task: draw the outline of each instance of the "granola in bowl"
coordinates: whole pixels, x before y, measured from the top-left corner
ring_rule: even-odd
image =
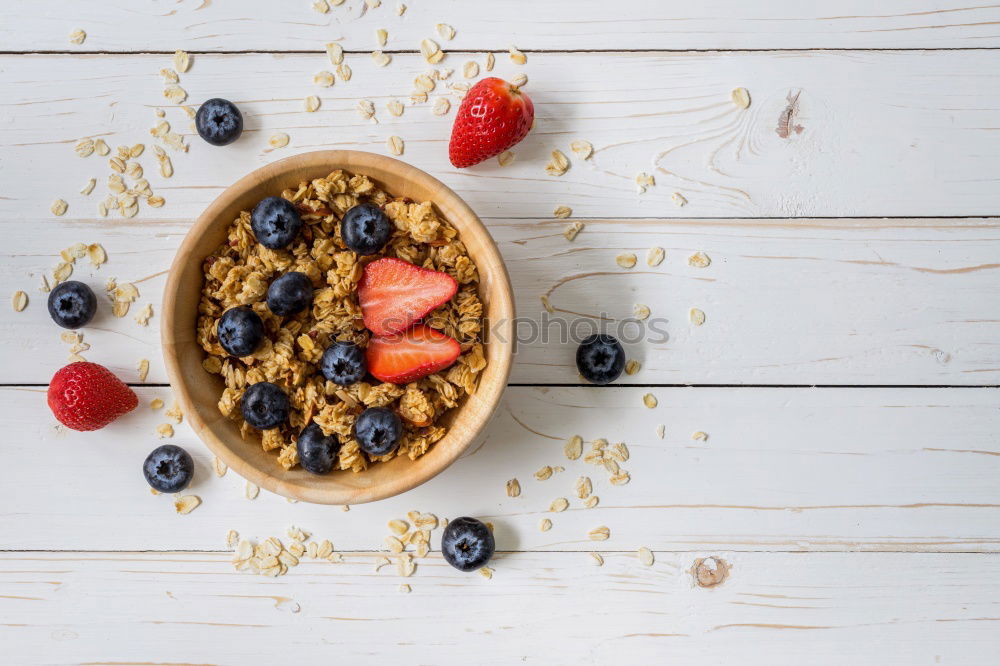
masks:
[[[274,250],[258,243],[251,227],[251,213],[245,210],[230,224],[227,240],[203,261],[204,276],[197,325],[197,341],[207,354],[202,364],[207,372],[221,375],[225,387],[219,399],[218,410],[238,423],[244,439],[260,437],[263,450],[276,452],[277,462],[288,470],[300,464],[295,440],[305,427],[315,422],[326,436],[335,436],[341,441],[334,469],[359,471],[402,454],[416,460],[447,433],[446,414],[476,390],[478,378],[486,363],[482,341],[483,307],[478,294],[479,274],[456,230],[437,215],[432,202],[415,202],[391,196],[366,176],[339,170],[280,193],[298,211],[303,223],[299,236],[285,249]],[[345,387],[327,380],[318,368],[325,349],[337,340],[367,347],[372,334],[365,327],[357,291],[366,265],[387,256],[451,276],[458,285],[453,297],[422,319],[424,324],[456,340],[461,351],[456,361],[448,367],[403,385],[367,378]],[[345,246],[339,225],[347,211],[363,202],[379,206],[395,227],[386,246],[374,255],[360,256]],[[383,456],[363,453],[354,436],[354,424],[365,408],[386,407],[400,416],[404,428],[397,450]],[[243,420],[240,404],[247,387],[264,381],[276,384],[289,395],[288,418],[282,426],[258,431]],[[219,319],[229,308],[249,306],[263,321],[265,334],[262,344],[248,357],[229,356],[218,340]],[[265,299],[272,280],[291,271],[305,273],[314,288],[311,306],[289,317],[272,314]]]

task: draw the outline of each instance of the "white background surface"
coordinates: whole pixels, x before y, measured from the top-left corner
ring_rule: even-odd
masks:
[[[0,484],[0,642],[6,663],[282,663],[319,658],[382,663],[983,664],[1000,662],[1000,296],[999,8],[952,1],[846,2],[470,1],[413,0],[401,19],[390,2],[367,10],[356,0],[319,15],[308,2],[119,0],[87,3],[53,0],[0,6],[0,254],[0,282],[8,295],[21,288],[32,299],[24,313],[0,307],[0,403],[5,411]],[[158,316],[165,271],[190,222],[222,189],[249,170],[284,156],[319,148],[384,149],[390,134],[404,138],[407,160],[452,185],[486,220],[509,266],[521,316],[538,320],[546,293],[559,313],[627,317],[638,302],[667,320],[668,341],[628,347],[644,368],[615,387],[580,387],[568,343],[523,344],[503,403],[482,442],[442,475],[405,496],[344,511],[292,503],[264,492],[250,502],[237,475],[213,476],[209,451],[182,424],[173,439],[195,455],[198,510],[178,517],[168,497],[151,497],[138,470],[164,417],[144,407],[153,397],[170,398],[158,347]],[[142,408],[93,435],[59,431],[45,404],[45,384],[68,355],[37,288],[62,247],[101,242],[110,259],[99,271],[78,260],[75,279],[135,281],[156,313],[148,328],[107,315],[85,331],[86,359],[105,364],[138,388]],[[496,53],[498,76],[527,75],[538,122],[508,168],[491,162],[459,173],[446,162],[451,120],[419,104],[394,119],[384,103],[406,98],[424,65],[416,50],[424,37],[440,42],[459,82],[463,63]],[[393,569],[374,570],[388,520],[415,508],[445,517],[472,514],[494,522],[499,549],[492,581],[450,570],[435,550],[419,563],[406,596]],[[333,541],[345,563],[305,562],[278,580],[233,572],[224,541],[229,528],[249,537],[280,536],[293,524]],[[109,170],[104,157],[77,158],[72,147],[83,137],[104,138],[110,146],[146,142],[145,175],[167,204],[127,220],[96,215]],[[183,112],[163,99],[159,74],[179,47],[194,54],[181,83],[194,105],[211,95],[233,99],[247,114],[244,138],[222,151],[199,142]],[[562,456],[562,442],[573,434],[629,444],[631,484],[611,487],[604,472]],[[176,175],[162,179],[150,148],[157,107],[192,146],[187,154],[171,153]],[[355,76],[326,90],[312,85],[312,74],[331,67],[322,49],[328,41],[342,41]],[[714,555],[732,566],[729,578],[716,588],[699,587],[690,572],[696,560]],[[567,204],[587,228],[570,244],[551,210]],[[388,29],[392,64],[381,70],[370,61],[377,28]],[[572,485],[583,473],[592,477],[601,505],[585,510]],[[574,164],[561,179],[544,173],[549,151],[560,148]],[[592,141],[597,152],[585,163],[567,150],[577,137]],[[353,109],[360,98],[375,102],[379,124],[363,121]],[[799,134],[777,135],[791,95]],[[738,85],[749,89],[754,103],[741,111],[728,98]],[[632,179],[640,172],[654,173],[658,184],[640,196]],[[651,269],[642,260],[651,245],[666,248],[666,261]],[[626,250],[640,255],[638,267],[622,271],[613,258]],[[513,43],[528,54],[527,66],[515,67],[504,52]],[[544,483],[531,477],[544,464],[568,468]],[[685,259],[697,250],[713,258],[709,268],[691,268]],[[634,553],[642,545],[656,552],[654,567],[642,567]],[[135,367],[141,357],[152,361],[147,385],[139,385]],[[547,514],[551,500],[572,497],[570,511]],[[691,306],[707,312],[704,327],[687,323]],[[598,524],[611,528],[608,542],[586,539]],[[456,27],[451,43],[435,35],[439,21]],[[503,483],[516,476],[524,492],[508,499]],[[63,218],[47,210],[57,196],[70,203]],[[288,132],[290,146],[272,150],[268,137]],[[321,110],[306,114],[302,99],[315,93]],[[74,27],[89,33],[82,46],[67,42]],[[91,176],[99,183],[89,198],[78,191]],[[656,410],[642,406],[647,391],[660,399]],[[555,526],[543,534],[536,524],[548,514]],[[604,568],[591,565],[590,551],[604,554]]]

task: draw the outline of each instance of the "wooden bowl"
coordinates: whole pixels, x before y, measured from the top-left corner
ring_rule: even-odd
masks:
[[[389,497],[406,491],[430,479],[456,460],[472,443],[490,419],[505,388],[512,360],[514,307],[509,278],[496,245],[484,225],[466,203],[444,184],[417,168],[388,157],[360,151],[334,150],[312,152],[290,157],[258,169],[225,190],[198,219],[179,248],[170,271],[162,305],[162,340],[164,357],[171,384],[191,426],[214,453],[239,475],[267,490],[293,499],[324,504],[356,504]],[[202,262],[226,239],[229,226],[242,210],[251,210],[260,199],[314,178],[323,177],[337,169],[368,175],[393,196],[433,202],[441,216],[457,229],[480,274],[479,293],[489,325],[484,346],[488,364],[481,375],[477,392],[442,417],[449,433],[415,461],[400,456],[387,463],[376,463],[364,472],[336,471],[318,477],[298,468],[286,472],[273,454],[263,451],[257,438],[243,440],[235,423],[222,415],[216,407],[224,385],[220,377],[206,372],[201,365],[205,353],[196,340],[196,318],[203,280]]]

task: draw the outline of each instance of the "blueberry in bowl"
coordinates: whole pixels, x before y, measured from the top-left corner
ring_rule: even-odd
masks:
[[[217,331],[219,343],[228,354],[239,357],[249,356],[258,348],[264,337],[264,326],[260,316],[247,306],[240,306],[227,310],[220,319]]]
[[[143,465],[143,474],[150,487],[162,493],[177,493],[188,486],[193,476],[194,466],[192,458],[186,450],[176,445],[166,444],[156,448],[146,458]]]
[[[271,312],[280,316],[286,316],[295,314],[307,308],[311,304],[313,296],[313,285],[309,278],[303,273],[293,271],[276,278],[269,286],[267,293],[267,305]]]
[[[198,134],[208,143],[215,146],[223,146],[235,142],[240,136],[243,129],[243,117],[236,105],[229,101],[221,98],[212,98],[203,103],[195,114],[195,124]]]
[[[397,450],[402,432],[402,423],[400,417],[392,410],[380,407],[372,407],[365,410],[358,418],[354,427],[354,434],[360,448],[366,453],[373,456],[381,456]]]
[[[93,319],[97,309],[97,302],[93,291],[84,283],[77,281],[68,281],[61,283],[51,290],[48,297],[47,306],[50,316],[57,325],[69,329],[77,329],[83,327]]]
[[[378,253],[390,239],[393,228],[393,224],[379,206],[369,203],[362,203],[352,207],[345,213],[340,226],[342,239],[347,247],[360,255],[370,255]]]
[[[576,362],[579,373],[590,383],[604,385],[612,382],[620,376],[625,366],[626,361],[623,347],[615,337],[607,334],[595,334],[589,336],[580,343],[576,353]]]
[[[487,564],[495,551],[495,542],[492,532],[483,522],[471,517],[459,517],[450,521],[443,531],[441,542],[441,551],[444,558],[451,566],[465,572],[473,571],[481,568]]]
[[[349,341],[334,341],[324,352],[320,362],[320,368],[323,375],[326,379],[340,386],[348,386],[362,380],[367,373],[367,363],[365,351],[356,344]]]
[[[280,196],[269,196],[260,201],[253,210],[251,216],[251,227],[255,237],[260,244],[270,249],[275,250],[286,248],[296,237],[303,224],[302,219],[292,203]]]
[[[242,416],[247,423],[257,429],[266,430],[280,426],[287,421],[290,406],[290,402],[286,393],[278,385],[268,382],[259,382],[248,387],[244,393],[241,405]]]
[[[318,424],[312,422],[302,430],[296,442],[297,451],[301,466],[308,472],[318,475],[326,474],[332,470],[336,462],[337,455],[341,447],[341,443],[336,435],[325,435]]]

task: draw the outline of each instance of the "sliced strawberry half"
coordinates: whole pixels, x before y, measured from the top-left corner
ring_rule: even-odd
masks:
[[[367,264],[358,286],[358,295],[365,327],[377,336],[385,336],[407,329],[411,324],[452,298],[457,291],[457,282],[449,274],[422,268],[402,259],[386,257]]]
[[[384,337],[378,337],[370,339],[366,352],[368,371],[379,380],[396,384],[404,384],[421,378],[448,367],[454,363],[461,353],[459,342],[449,336],[426,325],[418,323],[404,332]]]

